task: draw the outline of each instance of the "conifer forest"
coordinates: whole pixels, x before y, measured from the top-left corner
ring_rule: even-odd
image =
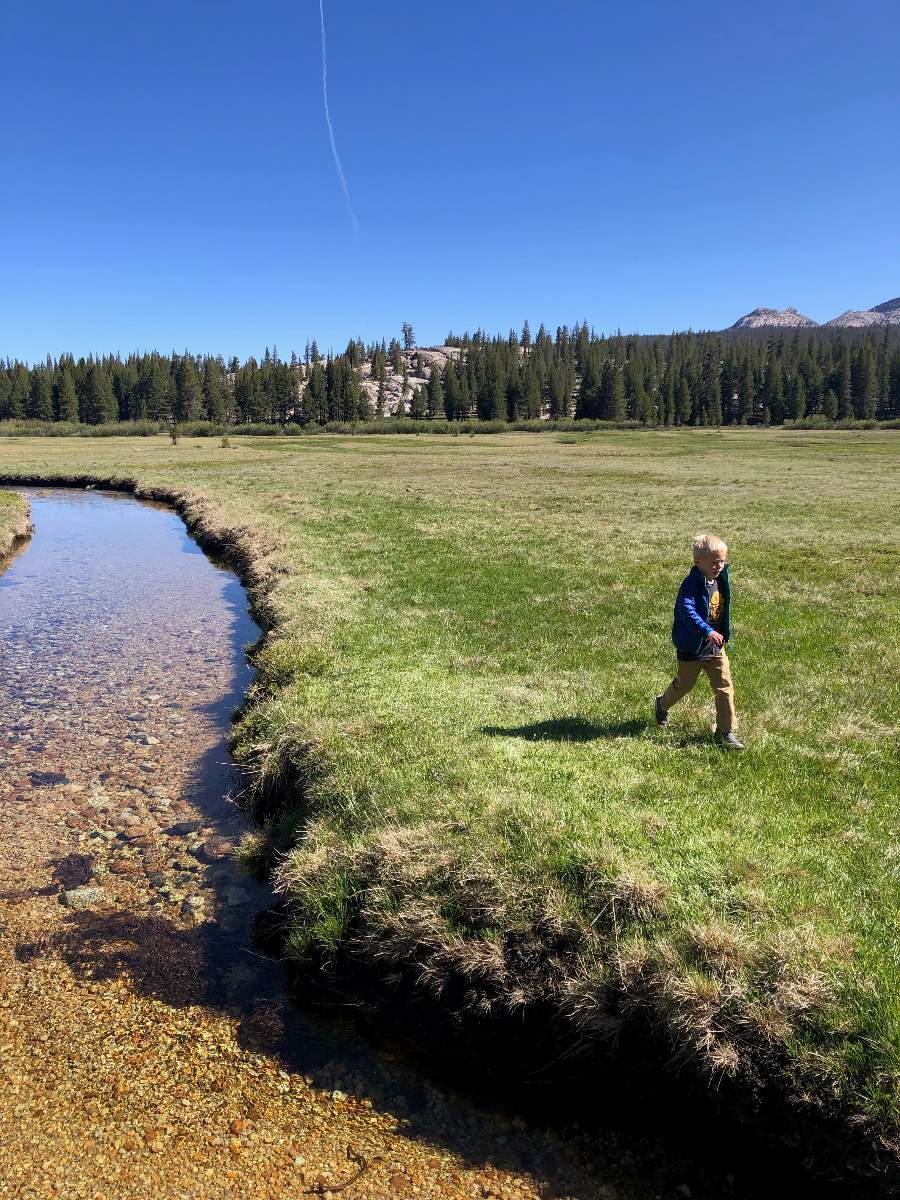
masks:
[[[274,346],[257,359],[156,351],[77,358],[67,353],[34,365],[7,358],[0,366],[0,420],[100,425],[134,421],[323,426],[331,422],[368,422],[391,416],[427,420],[498,422],[584,420],[655,426],[779,425],[787,421],[890,421],[900,418],[900,326],[871,329],[779,329],[659,335],[598,335],[585,323],[558,327],[553,335],[542,324],[533,336],[527,321],[520,332],[494,337],[482,332],[448,335],[439,358],[416,347],[412,325],[404,324],[401,338],[367,344],[354,338],[342,353],[322,353],[314,339],[284,361]]]

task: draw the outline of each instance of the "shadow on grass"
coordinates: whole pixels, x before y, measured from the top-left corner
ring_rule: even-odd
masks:
[[[533,741],[543,741],[585,743],[595,741],[637,738],[658,728],[654,720],[647,718],[633,718],[629,720],[594,722],[581,717],[572,716],[551,719],[513,727],[487,726],[481,727],[480,732],[489,736],[517,738]],[[664,745],[671,749],[694,749],[705,746],[710,747],[714,745],[711,733],[707,731],[699,732],[688,724],[676,729],[669,727],[659,731],[662,737],[653,744]]]
[[[640,736],[654,725],[647,719],[636,719],[598,723],[579,717],[561,717],[514,727],[484,726],[479,732],[491,736],[516,737],[536,741],[582,742],[604,739],[611,739]]]

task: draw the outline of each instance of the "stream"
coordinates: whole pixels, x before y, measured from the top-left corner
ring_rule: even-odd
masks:
[[[508,1103],[434,1079],[389,1044],[375,1044],[335,1007],[300,1008],[287,997],[281,968],[253,948],[253,918],[272,900],[268,889],[243,875],[232,853],[249,824],[231,799],[235,781],[225,745],[230,716],[253,680],[244,651],[259,636],[237,577],[209,561],[170,510],[104,491],[27,489],[36,534],[0,574],[0,1195],[6,1197],[164,1197],[168,1200],[302,1196],[555,1198],[566,1200],[761,1196],[772,1188],[717,1156],[711,1165],[657,1135],[523,1117]]]

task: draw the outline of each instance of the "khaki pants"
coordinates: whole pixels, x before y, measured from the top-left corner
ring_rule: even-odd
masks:
[[[706,673],[714,693],[717,723],[717,730],[722,733],[729,733],[737,727],[729,659],[723,650],[721,655],[708,659],[692,661],[677,660],[677,674],[660,700],[662,708],[668,710],[691,691],[702,672]]]

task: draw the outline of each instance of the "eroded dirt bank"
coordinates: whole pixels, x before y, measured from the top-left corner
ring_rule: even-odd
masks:
[[[251,950],[252,915],[269,897],[239,873],[229,855],[246,824],[225,795],[231,782],[223,740],[228,714],[249,682],[241,646],[255,636],[233,577],[212,570],[173,516],[88,493],[34,499],[37,534],[31,549],[0,580],[3,712],[0,746],[0,1194],[12,1197],[277,1197],[327,1193],[354,1179],[345,1194],[357,1197],[630,1197],[751,1194],[726,1174],[709,1174],[654,1140],[593,1132],[591,1154],[579,1140],[481,1111],[369,1051],[349,1030],[313,1023],[288,1004],[278,970]],[[210,520],[201,536],[221,550],[224,537]],[[93,550],[76,537],[101,527]],[[257,576],[257,612],[265,598]]]
[[[3,493],[4,510],[0,515],[0,571],[5,566],[7,561],[27,540],[31,531],[28,506],[25,500],[14,493]]]

